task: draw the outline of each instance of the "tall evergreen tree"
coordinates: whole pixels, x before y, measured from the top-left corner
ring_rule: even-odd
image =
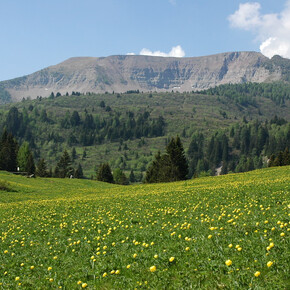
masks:
[[[36,170],[34,161],[32,153],[30,152],[27,160],[26,165],[25,171],[29,174],[35,174],[35,170]]]
[[[290,153],[288,149],[288,147],[286,148],[285,149],[283,153],[283,165],[290,165]]]
[[[179,136],[175,137],[177,138],[172,138],[167,146],[166,151],[169,157],[169,158],[171,165],[171,176],[170,176],[172,181],[179,180],[184,180],[187,178],[188,172],[188,164],[185,155],[184,149]]]
[[[20,127],[21,123],[21,116],[17,108],[16,107],[12,107],[9,111],[6,120],[6,125],[7,131],[13,134],[14,135],[16,135]]]
[[[77,157],[77,155],[75,147],[72,148],[71,157],[72,161],[74,161]]]
[[[155,158],[151,164],[149,166],[146,172],[145,181],[147,183],[167,182],[174,181],[171,174],[172,172],[172,163],[170,162],[169,155],[167,154],[163,154],[161,155],[159,151],[155,156]]]
[[[81,121],[79,114],[77,111],[74,111],[71,116],[70,118],[70,122],[73,127],[76,126],[80,125]]]
[[[12,172],[17,170],[17,162],[18,144],[17,142],[11,133],[8,133],[6,129],[5,129],[2,135],[0,143],[0,169],[3,170],[12,171]]]
[[[200,133],[198,134],[193,136],[188,149],[187,154],[189,161],[189,172],[188,177],[191,178],[196,172],[200,173],[199,168],[198,163],[199,165],[199,160],[203,160],[204,158],[204,149],[203,151],[204,145],[204,137],[202,133]],[[204,169],[200,170],[203,171]]]
[[[67,151],[65,149],[63,153],[63,154],[60,159],[56,166],[55,171],[55,177],[62,178],[68,177],[73,173],[73,169],[71,166],[71,160],[69,155]]]
[[[20,172],[27,172],[26,170],[28,158],[30,154],[30,151],[28,142],[23,142],[18,151],[17,158],[17,164],[19,168]]]
[[[131,183],[137,182],[136,181],[135,175],[133,170],[131,170],[129,177],[130,184]]]
[[[42,160],[41,158],[37,164],[36,173],[37,176],[42,177],[48,177],[47,166],[45,161],[42,157]]]
[[[81,164],[79,162],[77,169],[75,170],[74,177],[80,179],[84,178],[83,171]]]
[[[103,163],[105,164],[101,164],[97,172],[97,180],[100,181],[111,183],[114,183],[113,175],[112,174],[111,169],[108,163]]]
[[[145,182],[149,183],[162,182],[168,182],[172,181],[185,180],[188,174],[188,166],[183,147],[180,138],[177,136],[176,138],[172,138],[168,144],[166,148],[166,154],[161,155],[159,151],[155,158],[148,168],[146,172]]]
[[[224,134],[223,133],[222,140],[222,160],[225,162],[227,162],[229,157],[229,150],[228,139],[226,135]]]

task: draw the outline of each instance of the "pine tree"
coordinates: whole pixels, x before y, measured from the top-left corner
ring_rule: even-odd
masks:
[[[97,180],[100,181],[111,183],[114,183],[113,175],[112,174],[111,169],[108,163],[103,163],[105,164],[101,164],[97,172]]]
[[[28,142],[23,142],[23,143],[20,147],[17,156],[17,164],[19,168],[20,172],[26,172],[28,158],[30,154],[29,146]]]
[[[131,170],[129,177],[129,179],[130,183],[134,183],[136,180],[133,170]]]
[[[4,131],[1,138],[0,145],[0,169],[2,170],[13,171],[11,172],[16,171],[17,167],[17,162],[18,144],[11,133],[8,134],[7,130],[4,130]]]
[[[84,148],[82,157],[83,161],[87,156],[87,153],[86,148]]]
[[[6,119],[6,123],[7,131],[13,134],[14,135],[16,135],[20,127],[21,123],[21,115],[16,107],[12,107],[9,111]]]
[[[161,155],[160,151],[155,155],[155,159],[152,162],[147,169],[145,178],[145,182],[148,183],[154,183],[158,182],[159,178],[159,174],[161,165]]]
[[[284,164],[283,152],[281,150],[277,155],[274,161],[273,165],[276,166],[283,166]]]
[[[290,153],[288,149],[288,147],[286,148],[285,149],[283,153],[283,165],[290,165]]]
[[[167,182],[181,180],[186,180],[188,173],[188,166],[183,147],[180,138],[177,136],[176,138],[172,138],[168,144],[166,148],[167,153],[162,155],[158,152],[153,161],[149,166],[146,172],[145,182],[148,183],[163,182]]]
[[[74,177],[80,179],[84,178],[83,171],[81,164],[79,162],[78,167],[75,172]]]
[[[42,160],[41,158],[37,164],[36,175],[40,177],[48,177],[47,166],[45,161],[42,157]]]
[[[72,148],[71,157],[72,161],[74,161],[77,157],[76,151],[75,147]]]
[[[172,138],[168,145],[167,146],[166,150],[171,164],[171,175],[170,177],[171,181],[184,180],[187,178],[188,172],[188,164],[185,155],[184,149],[180,139],[178,135],[176,138]]]
[[[27,160],[25,170],[29,175],[34,174],[35,174],[35,170],[36,170],[34,161],[32,153],[30,152],[28,157]]]
[[[245,167],[245,171],[251,171],[255,169],[253,159],[250,157],[248,157],[247,160]]]
[[[221,175],[224,175],[228,173],[228,165],[226,161],[223,161],[221,172]]]
[[[222,160],[225,162],[227,162],[229,157],[229,150],[228,139],[226,135],[224,134],[223,133],[222,140]]]
[[[70,118],[70,122],[73,127],[76,126],[80,125],[81,121],[80,117],[77,111],[74,111],[71,116]]]
[[[73,169],[71,166],[71,160],[69,155],[67,151],[65,149],[63,153],[63,154],[60,159],[56,166],[55,171],[55,177],[62,178],[68,177],[73,173]]]
[[[198,135],[194,135],[192,139],[188,149],[187,154],[189,161],[189,172],[188,177],[190,178],[194,175],[196,171],[198,172],[203,171],[198,169],[198,161],[204,159],[203,147],[204,142],[204,138],[203,134],[199,133]]]

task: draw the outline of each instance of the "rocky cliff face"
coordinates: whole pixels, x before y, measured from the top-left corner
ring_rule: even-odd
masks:
[[[124,92],[129,90],[152,91],[168,91],[175,90],[179,92],[205,89],[227,83],[258,82],[265,82],[282,80],[282,68],[261,54],[256,52],[232,52],[202,57],[186,58],[170,58],[146,56],[111,56],[103,58],[85,57],[71,58],[57,65],[46,68],[27,76],[3,82],[0,83],[2,90],[8,91],[14,101],[20,100],[24,97],[36,98],[38,96],[47,97],[51,92],[70,93],[73,91],[83,92],[94,92],[99,93],[107,91]]]

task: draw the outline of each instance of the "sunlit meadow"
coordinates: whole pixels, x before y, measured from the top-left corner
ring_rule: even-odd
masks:
[[[289,193],[290,183],[290,167],[271,168],[242,174],[231,174],[226,176],[201,178],[183,182],[150,185],[120,186],[86,180],[54,179],[30,179],[1,172],[0,179],[8,182],[13,192],[0,191],[0,289],[145,289],[149,288],[162,289],[199,289],[237,289],[241,288],[254,289],[289,289],[290,241],[289,237],[290,199]]]

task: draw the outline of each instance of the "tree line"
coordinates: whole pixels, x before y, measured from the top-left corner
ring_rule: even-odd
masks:
[[[28,142],[24,141],[20,147],[14,136],[5,129],[0,140],[0,170],[3,170],[17,173],[29,176],[64,178],[84,178],[83,170],[80,162],[77,167],[73,169],[72,163],[75,154],[74,147],[72,151],[72,157],[65,149],[53,170],[48,168],[45,160],[42,157],[35,166],[35,164],[33,155],[31,150],[30,150]],[[134,172],[132,170],[128,179],[121,169],[117,168],[112,173],[108,163],[104,163],[97,169],[96,176],[96,180],[125,185],[135,182]]]
[[[256,97],[263,97],[271,99],[274,103],[281,106],[285,105],[285,101],[290,99],[290,85],[287,83],[277,82],[272,83],[254,83],[232,84],[226,84],[198,92],[203,94],[210,95],[223,96],[230,99],[238,104],[245,106],[251,105],[256,107]]]
[[[271,145],[275,141],[275,137],[272,136],[267,129],[267,124],[262,124],[258,122],[250,124],[243,124],[230,128],[229,139],[225,133],[218,132],[211,137],[206,150],[204,144],[204,136],[200,133],[194,136],[191,142],[186,156],[180,137],[171,138],[166,148],[166,152],[163,154],[159,151],[150,165],[148,166],[144,182],[148,183],[167,182],[185,180],[206,173],[207,170],[209,175],[215,175],[216,167],[222,165],[221,174],[227,174],[231,168],[235,172],[242,172],[264,167],[261,155],[262,150],[271,154],[268,162],[268,166],[279,166],[290,165],[290,154],[288,149],[289,143],[289,126],[280,137],[279,141],[280,147]],[[28,175],[35,175],[41,177],[46,177],[67,178],[71,177],[78,178],[84,178],[82,167],[79,162],[77,168],[73,168],[72,161],[76,153],[72,149],[72,156],[65,150],[56,165],[54,170],[48,170],[45,160],[41,158],[35,166],[35,164],[32,152],[27,141],[23,142],[20,147],[14,136],[5,129],[1,137],[0,144],[0,170],[24,173]],[[132,169],[128,178],[121,169],[117,168],[112,172],[108,163],[102,163],[96,171],[96,179],[100,181],[125,185],[136,182]],[[283,123],[283,120],[275,118],[269,124],[279,123]],[[284,148],[284,151],[277,151],[277,148]],[[272,151],[275,147],[276,153]],[[243,135],[243,139],[239,138]]]
[[[161,116],[153,119],[148,111],[135,113],[130,110],[124,113],[116,112],[112,112],[107,116],[90,113],[86,110],[81,114],[75,110],[73,112],[67,111],[64,116],[49,116],[45,108],[40,110],[35,106],[31,105],[27,108],[23,108],[22,112],[15,107],[12,107],[3,121],[3,126],[16,137],[28,141],[31,148],[36,148],[37,141],[59,143],[65,143],[69,146],[76,145],[89,146],[106,142],[124,141],[143,137],[156,137],[165,135],[165,119]],[[100,107],[107,108],[102,101]],[[57,131],[62,131],[61,136]],[[51,129],[56,127],[57,130]]]
[[[244,172],[268,166],[269,159],[274,161],[277,154],[279,155],[290,147],[290,124],[284,119],[275,116],[272,120],[263,123],[258,121],[247,122],[244,118],[243,123],[238,123],[234,125],[229,129],[223,131],[221,130],[214,133],[206,140],[202,132],[197,133],[193,135],[187,153],[189,164],[189,177],[203,175],[215,175],[218,168],[220,168],[221,174],[225,174],[229,172]],[[270,164],[279,164],[277,163],[271,162]],[[288,163],[286,156],[285,163]]]

